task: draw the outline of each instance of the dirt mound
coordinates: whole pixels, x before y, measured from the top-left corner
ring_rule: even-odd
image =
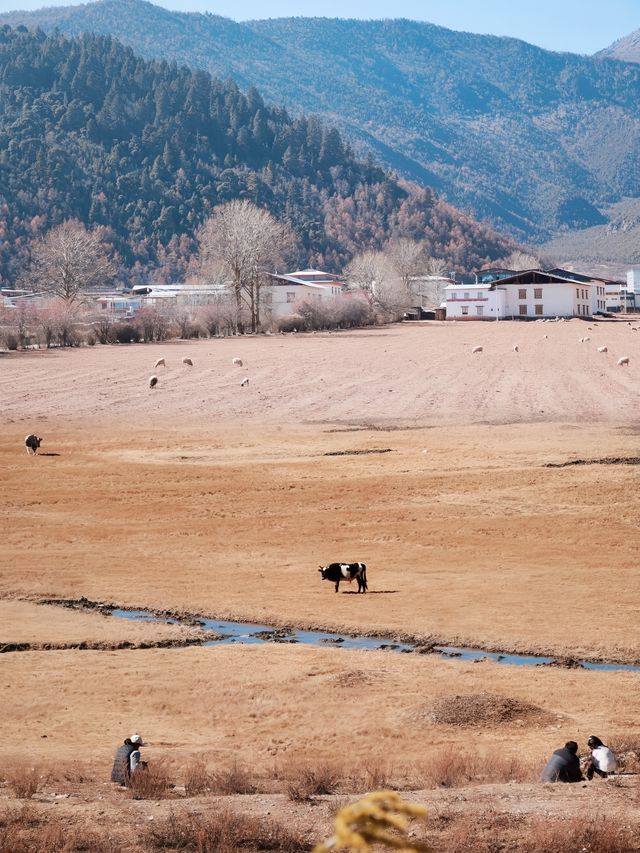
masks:
[[[374,683],[377,679],[369,672],[361,670],[349,670],[338,674],[332,679],[337,686],[344,688],[355,688]]]
[[[437,701],[426,710],[426,716],[435,723],[465,727],[506,724],[524,720],[540,722],[548,722],[552,716],[538,706],[502,695],[486,693],[447,696]]]

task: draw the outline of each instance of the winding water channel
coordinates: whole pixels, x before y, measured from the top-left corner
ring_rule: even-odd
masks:
[[[202,645],[211,646],[234,644],[295,643],[314,646],[324,646],[363,650],[385,650],[402,653],[426,653],[435,654],[443,658],[453,658],[465,661],[489,660],[502,664],[526,666],[563,665],[591,670],[640,672],[640,665],[589,661],[569,661],[548,656],[523,655],[490,651],[474,648],[438,645],[427,647],[410,643],[402,643],[379,637],[370,637],[293,629],[276,628],[272,626],[197,617],[191,618],[165,617],[146,610],[110,609],[111,615],[116,618],[195,626],[206,632],[216,632],[221,638],[207,641]]]

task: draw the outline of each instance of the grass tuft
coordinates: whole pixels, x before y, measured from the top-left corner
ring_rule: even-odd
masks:
[[[224,809],[218,812],[206,815],[197,815],[186,812],[179,814],[171,814],[167,819],[148,829],[146,838],[150,849],[164,851],[193,851],[197,853],[234,853],[238,851],[275,851],[279,853],[301,853],[310,849],[310,843],[299,834],[273,820],[263,820]]]

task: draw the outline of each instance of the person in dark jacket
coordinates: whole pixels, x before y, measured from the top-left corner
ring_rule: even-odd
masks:
[[[542,772],[541,777],[541,781],[546,782],[562,782],[573,783],[583,781],[584,778],[581,771],[578,753],[578,744],[574,741],[568,741],[563,748],[558,749],[553,753]]]
[[[144,762],[141,762],[140,747],[145,746],[142,738],[139,734],[135,734],[124,740],[123,745],[119,747],[116,753],[111,774],[111,781],[124,786],[128,786],[134,773],[140,768],[146,766]]]

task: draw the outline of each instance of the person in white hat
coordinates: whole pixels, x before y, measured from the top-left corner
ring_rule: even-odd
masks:
[[[140,747],[145,746],[140,734],[134,734],[125,739],[123,745],[119,747],[116,753],[113,766],[111,773],[111,781],[119,784],[123,786],[128,786],[134,773],[147,764],[141,760]]]

